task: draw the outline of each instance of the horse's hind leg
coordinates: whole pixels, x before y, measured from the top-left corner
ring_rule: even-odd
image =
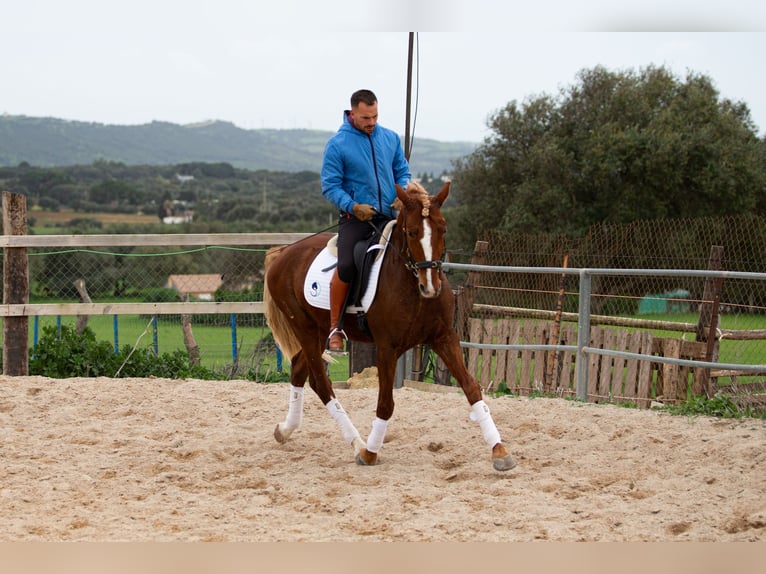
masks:
[[[296,354],[291,363],[291,371],[290,394],[288,412],[284,421],[277,424],[274,432],[274,436],[277,442],[282,443],[286,442],[294,431],[298,429],[302,423],[304,391],[304,386],[309,372],[302,350]]]

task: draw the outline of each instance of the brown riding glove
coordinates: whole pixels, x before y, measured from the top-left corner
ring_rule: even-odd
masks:
[[[375,208],[368,204],[357,203],[353,205],[353,210],[355,217],[361,221],[367,221],[371,219],[376,213]]]

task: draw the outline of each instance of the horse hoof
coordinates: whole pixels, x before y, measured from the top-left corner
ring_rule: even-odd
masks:
[[[292,429],[282,429],[280,424],[277,424],[274,431],[274,438],[278,443],[283,444],[287,441],[292,433]]]
[[[362,448],[356,456],[355,460],[358,465],[365,466],[373,466],[378,464],[377,453],[372,453],[366,450],[366,448]]]
[[[516,465],[516,463],[505,447],[502,443],[497,443],[492,450],[493,468],[498,471],[505,471],[513,469]]]
[[[497,458],[493,459],[493,468],[498,471],[507,471],[513,469],[516,465],[516,461],[509,455],[502,458]]]

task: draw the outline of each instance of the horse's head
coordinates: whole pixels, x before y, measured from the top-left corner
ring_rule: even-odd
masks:
[[[397,197],[399,202],[394,204],[399,211],[396,227],[403,232],[404,240],[403,252],[406,249],[407,267],[417,278],[420,295],[426,298],[434,298],[440,295],[442,284],[441,267],[445,252],[446,221],[441,213],[441,207],[449,194],[450,182],[445,183],[436,196],[429,196],[426,190],[419,184],[411,182],[405,189],[396,184]]]

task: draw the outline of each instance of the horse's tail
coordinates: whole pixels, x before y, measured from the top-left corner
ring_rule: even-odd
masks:
[[[267,325],[271,328],[275,341],[279,347],[284,356],[289,360],[300,351],[301,347],[294,333],[286,316],[278,306],[271,296],[269,289],[269,266],[280,254],[284,247],[272,247],[267,252],[264,263],[265,273],[264,290],[263,297],[265,309],[265,314]]]

